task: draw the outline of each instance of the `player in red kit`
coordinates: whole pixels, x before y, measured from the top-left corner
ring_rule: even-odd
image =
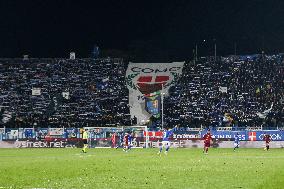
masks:
[[[124,142],[123,151],[128,152],[129,146],[128,148],[129,144],[128,145],[129,141],[129,134],[127,133],[125,133],[123,140],[124,138]]]
[[[212,136],[209,129],[206,134],[205,134],[203,138],[204,140],[204,148],[203,153],[208,154],[208,150],[210,146],[210,141],[214,141],[213,140]]]
[[[112,137],[111,135],[112,147],[115,148],[116,146],[116,133],[113,133]]]
[[[268,134],[264,133],[264,135],[263,139],[265,142],[266,147],[265,150],[268,151],[269,149],[269,144],[271,140],[271,136]]]

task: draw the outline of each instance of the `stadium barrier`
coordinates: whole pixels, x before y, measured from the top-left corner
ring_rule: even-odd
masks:
[[[18,129],[0,128],[0,148],[75,148],[82,147],[82,130],[79,128],[21,128]],[[132,146],[142,148],[147,147],[158,147],[161,143],[163,133],[160,131],[146,131],[143,127],[137,126],[138,127],[104,128],[89,128],[90,134],[89,147],[94,148],[102,148],[121,147],[123,142],[123,137],[125,132],[133,133]],[[247,130],[238,131],[222,130],[212,130],[211,133],[214,139],[213,147],[224,148],[229,148],[233,146],[234,137],[238,132],[241,143],[241,146],[245,148],[259,148],[264,146],[263,137],[265,133],[270,135],[272,140],[271,145],[272,148],[283,148],[284,138],[284,130],[255,131]],[[171,144],[173,147],[194,148],[199,147],[197,148],[203,147],[202,137],[208,131],[190,130],[179,129],[175,130],[171,138]]]
[[[211,131],[211,135],[212,134],[214,138],[223,139],[232,139],[238,132],[240,140],[241,141],[263,141],[263,138],[264,134],[268,134],[271,136],[271,140],[274,141],[284,141],[284,131],[274,130],[276,131],[267,130],[269,131],[264,130],[260,131],[254,131],[248,130],[250,131]],[[201,132],[201,136],[203,136],[207,131],[205,130]]]
[[[80,139],[73,140],[69,139],[65,139],[63,140],[41,141],[33,140],[11,141],[0,141],[0,148],[80,148],[84,145]],[[176,148],[203,148],[203,140],[198,139],[192,140],[170,140],[171,147]],[[261,148],[265,147],[265,141],[240,141],[240,148]],[[104,139],[102,140],[94,140],[90,145],[91,148],[112,148],[112,141],[108,139]],[[233,148],[233,141],[215,140],[212,144],[212,148]],[[132,147],[137,148],[144,148],[146,144],[145,145],[145,141],[139,140],[141,139],[134,138],[132,143]],[[272,148],[284,148],[284,141],[271,141],[270,146]],[[148,142],[149,147],[154,148],[158,148],[161,144],[161,140],[157,139],[156,140],[152,140]]]
[[[16,129],[8,128],[0,128],[0,141],[5,140],[30,139],[35,139],[39,140],[49,138],[82,138],[82,128],[20,128]],[[263,140],[263,133],[270,134],[273,141],[280,141],[284,140],[284,130],[226,130],[228,129],[223,130],[220,128],[216,130],[211,130],[211,134],[216,138],[223,138],[225,139],[234,138],[234,136],[237,132],[241,136],[240,140],[246,140],[259,141]],[[95,139],[104,138],[108,138],[112,133],[117,132],[123,132],[134,127],[88,127],[90,134],[90,138],[97,138]],[[186,129],[181,128],[173,132],[173,139],[192,139],[201,138],[207,131],[206,129],[202,130],[198,129]],[[148,134],[150,137],[154,137],[158,138],[162,136],[162,131],[149,131]],[[137,132],[137,128],[143,129],[143,126],[135,126]],[[140,132],[142,135],[144,134]]]

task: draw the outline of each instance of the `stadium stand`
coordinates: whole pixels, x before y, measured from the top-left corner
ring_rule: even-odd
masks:
[[[262,126],[262,129],[268,128],[273,129],[283,127],[284,121],[284,67],[282,55],[262,56],[264,55],[255,55],[253,56],[223,57],[216,62],[209,58],[204,58],[197,61],[187,63],[183,71],[183,75],[176,86],[172,90],[171,96],[166,101],[165,106],[166,122],[170,125],[180,124],[186,127],[210,127],[230,126],[237,127],[251,127]]]
[[[116,125],[130,125],[130,118],[128,106],[127,89],[124,84],[124,79],[126,66],[121,59],[111,59],[107,58],[94,60],[90,59],[78,59],[74,60],[64,59],[31,59],[24,61],[20,59],[4,59],[0,60],[0,92],[1,122],[7,127],[42,127],[80,127],[87,126],[91,123],[97,126]],[[34,88],[35,95],[31,95]]]
[[[79,128],[89,126],[104,126],[131,125],[128,103],[128,91],[125,84],[125,75],[127,64],[120,59],[104,58],[106,59],[30,59],[26,60],[20,59],[0,59],[0,125],[10,128],[51,127]],[[164,104],[165,124],[171,127],[177,124],[184,128],[231,127],[257,127],[261,125],[264,128],[284,128],[284,71],[283,54],[267,56],[262,55],[248,56],[233,56],[223,57],[215,61],[209,58],[201,58],[196,61],[187,62],[184,67],[182,75],[177,84],[170,89],[170,96],[165,99]],[[161,124],[160,120],[154,120],[156,127]]]

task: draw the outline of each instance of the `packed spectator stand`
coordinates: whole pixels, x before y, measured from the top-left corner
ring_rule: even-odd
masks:
[[[67,59],[31,59],[27,60],[17,59],[0,59],[0,101],[2,126],[11,127],[17,127],[21,128],[26,127],[85,127],[91,125],[101,126],[112,125],[129,125],[130,118],[128,105],[128,91],[124,84],[124,79],[126,66],[121,59],[113,59],[108,58],[104,59],[77,59],[73,60]],[[32,89],[40,89],[40,94],[32,95]]]
[[[171,90],[171,95],[166,102],[166,122],[171,125],[179,124],[182,126],[201,127],[222,127],[226,126],[238,128],[243,127],[260,127],[263,129],[276,129],[283,128],[284,124],[284,70],[283,55],[273,55],[269,56],[263,55],[252,55],[250,56],[236,56],[222,57],[216,60],[212,57],[201,58],[185,65],[182,76],[175,88]]]
[[[51,127],[77,128],[91,126],[119,126],[132,124],[128,104],[128,92],[125,82],[125,75],[127,64],[120,59],[104,58],[106,59],[30,59],[26,60],[20,59],[0,59],[0,125],[8,128]],[[251,127],[258,126],[278,128],[284,128],[284,64],[282,55],[257,55],[253,56],[235,56],[221,57],[217,60],[208,57],[188,62],[184,66],[183,73],[177,84],[170,89],[170,95],[164,100],[164,124],[170,127],[178,124],[182,127]],[[32,95],[32,89],[40,89],[39,94]],[[160,120],[153,120],[155,126],[160,126]]]

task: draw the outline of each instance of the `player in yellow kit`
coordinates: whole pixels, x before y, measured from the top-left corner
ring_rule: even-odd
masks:
[[[83,140],[83,147],[82,152],[85,153],[86,153],[86,150],[88,146],[88,140],[89,136],[88,133],[88,129],[84,129],[86,130],[83,130],[83,138],[82,136]]]

